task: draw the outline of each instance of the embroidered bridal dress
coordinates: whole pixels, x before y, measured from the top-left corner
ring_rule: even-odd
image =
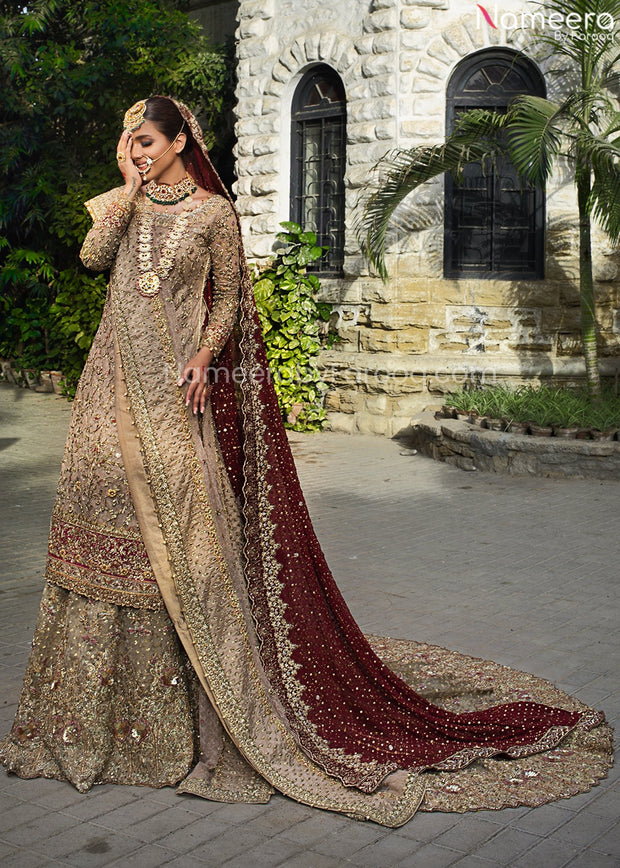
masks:
[[[170,787],[219,801],[264,802],[277,790],[303,803],[398,827],[419,809],[461,810],[543,802],[585,790],[605,775],[610,759],[609,731],[601,715],[534,676],[423,644],[365,637],[352,618],[330,574],[310,522],[271,385],[235,212],[209,163],[194,116],[178,104],[198,144],[187,166],[191,175],[215,195],[181,214],[153,211],[142,197],[134,205],[114,190],[88,203],[94,222],[81,251],[84,264],[95,270],[111,269],[109,292],[100,326],[77,391],[51,526],[45,587],[31,655],[13,728],[0,747],[2,762],[18,776],[68,779],[82,792],[102,782]],[[192,416],[176,383],[179,371],[205,342],[217,353],[218,378],[203,418]]]

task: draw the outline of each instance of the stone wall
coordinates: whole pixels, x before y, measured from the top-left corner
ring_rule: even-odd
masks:
[[[445,134],[445,87],[456,64],[472,52],[494,45],[521,49],[537,63],[545,77],[550,97],[560,86],[556,59],[539,54],[524,30],[491,29],[468,0],[353,0],[346,4],[320,0],[240,0],[238,32],[238,200],[249,257],[260,260],[270,256],[279,221],[289,219],[290,104],[297,83],[312,65],[325,62],[339,72],[347,92],[347,166],[346,175],[347,237],[344,279],[323,281],[322,296],[334,304],[340,343],[321,357],[329,391],[326,403],[333,428],[395,434],[407,427],[412,414],[441,393],[464,381],[553,379],[570,383],[584,375],[580,353],[576,205],[574,191],[556,171],[547,191],[546,273],[545,280],[447,280],[443,278],[443,183],[438,181],[415,193],[397,212],[389,245],[387,285],[369,273],[359,253],[352,229],[357,201],[377,179],[374,165],[391,148],[439,142]],[[617,358],[620,341],[620,254],[599,235],[595,240],[595,271],[603,373],[612,376],[620,369]],[[516,2],[510,10],[531,9],[525,2]]]

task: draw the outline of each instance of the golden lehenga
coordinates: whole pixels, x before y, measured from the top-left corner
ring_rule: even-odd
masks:
[[[540,679],[419,643],[363,637],[331,578],[309,520],[269,379],[235,211],[217,187],[212,197],[182,215],[153,211],[141,199],[133,206],[116,190],[89,203],[95,222],[81,253],[87,267],[111,270],[110,289],[100,326],[77,392],[52,521],[45,589],[33,648],[13,729],[1,745],[0,756],[8,769],[24,777],[42,776],[70,780],[81,792],[100,782],[166,786],[221,801],[265,802],[276,789],[301,802],[396,827],[419,809],[458,810],[544,802],[587,789],[606,773],[610,757],[609,731],[600,715]],[[175,380],[205,335],[219,357],[219,384],[202,418],[191,415]],[[155,293],[140,292],[144,265],[137,253],[147,232],[153,248],[173,260]]]

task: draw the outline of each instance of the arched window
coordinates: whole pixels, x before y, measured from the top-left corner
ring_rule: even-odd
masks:
[[[520,181],[512,163],[506,159],[498,159],[495,164],[479,162],[465,167],[463,182],[459,184],[447,174],[445,188],[445,218],[444,271],[446,277],[469,277],[511,279],[544,276],[544,190]],[[490,108],[503,111],[518,94],[546,95],[544,81],[536,66],[523,55],[509,49],[483,49],[463,60],[456,68],[449,81],[447,93],[447,132],[452,133],[459,114],[471,108]]]
[[[337,73],[325,64],[312,68],[300,81],[293,98],[292,115],[291,219],[306,229],[316,232],[319,245],[329,245],[328,255],[310,266],[313,271],[337,276],[342,274],[344,258],[344,186],[346,131],[346,98],[343,84]]]

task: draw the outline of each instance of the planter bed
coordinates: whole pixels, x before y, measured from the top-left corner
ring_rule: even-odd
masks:
[[[47,370],[38,373],[18,366],[9,360],[0,359],[0,380],[39,392],[54,393],[63,395],[64,378],[61,371]]]
[[[464,470],[478,470],[515,475],[526,475],[552,477],[576,477],[620,480],[620,441],[599,441],[553,437],[541,437],[488,430],[464,421],[439,417],[432,411],[425,411],[412,420],[412,444],[418,451],[435,459],[450,463]]]

